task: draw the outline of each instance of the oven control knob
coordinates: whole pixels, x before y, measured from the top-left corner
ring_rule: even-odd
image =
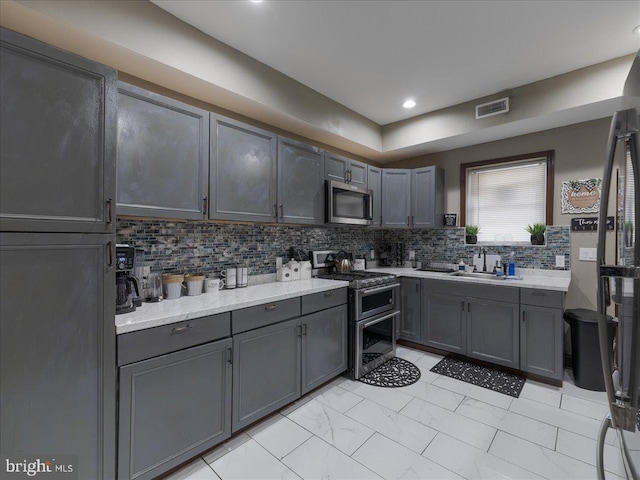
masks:
[[[126,267],[125,266],[124,262],[120,262],[119,264],[118,262],[118,269],[122,270]]]

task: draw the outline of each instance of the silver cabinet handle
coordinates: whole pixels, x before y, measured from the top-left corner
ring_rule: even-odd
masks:
[[[228,348],[227,351],[227,361],[230,366],[231,364],[232,366],[233,362],[232,348]]]
[[[277,203],[275,203],[274,205],[273,203],[273,208],[274,212],[273,216],[276,220],[278,218],[277,207]]]
[[[272,311],[278,308],[278,305],[276,304],[272,304],[264,307],[265,311]]]
[[[546,296],[546,293],[542,291],[535,291],[531,294],[534,296]]]
[[[108,262],[108,267],[112,269],[114,265],[113,260],[114,256],[113,247],[113,242],[109,241],[108,243],[107,241],[108,257],[109,261]]]
[[[331,297],[333,296],[333,292],[325,292],[324,295],[324,297]]]
[[[208,205],[208,197],[204,197],[203,200],[203,215],[205,216],[207,215]]]
[[[281,219],[284,218],[283,205],[284,204],[280,204],[279,209],[280,207],[280,217]]]
[[[184,333],[191,329],[192,328],[188,323],[187,325],[180,327],[173,328],[171,331],[171,335]]]
[[[113,202],[111,198],[108,198],[106,202],[107,204],[108,211],[107,218],[107,225],[111,225],[113,221]]]

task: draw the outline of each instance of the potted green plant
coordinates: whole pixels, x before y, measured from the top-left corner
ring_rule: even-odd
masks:
[[[476,225],[468,225],[465,227],[466,239],[466,243],[469,244],[476,244],[477,242],[477,235],[480,231],[480,227]]]
[[[528,225],[525,229],[531,235],[530,240],[532,245],[544,245],[545,241],[545,236],[544,236],[546,229],[546,225],[544,224],[536,223],[532,225]]]
[[[634,234],[634,226],[633,222],[629,221],[625,223],[624,233],[625,235],[625,247],[629,248],[633,246]]]

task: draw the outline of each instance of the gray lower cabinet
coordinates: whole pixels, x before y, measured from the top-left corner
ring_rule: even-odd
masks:
[[[347,340],[347,305],[341,305],[301,317],[302,335],[302,367],[301,394],[303,395],[330,379],[345,371],[348,364],[347,353],[348,349]]]
[[[441,168],[434,166],[420,168],[411,170],[411,211],[412,219],[411,223],[413,228],[440,227],[443,225],[444,203],[444,172]]]
[[[300,397],[301,333],[300,319],[298,318],[238,334],[233,335],[233,390],[232,431],[236,432],[268,414],[284,406]]]
[[[117,200],[117,214],[202,220],[207,209],[209,153],[209,112],[123,82],[118,82]]]
[[[286,223],[303,224],[324,224],[325,190],[323,151],[318,148],[296,141],[282,137],[278,137],[277,186],[278,221]]]
[[[411,205],[410,203],[411,193],[411,170],[405,169],[383,169],[382,174],[382,227],[389,228],[410,228]]]
[[[467,333],[466,310],[466,297],[431,290],[432,281],[425,281],[423,292],[422,312],[423,316],[423,341],[426,345],[446,351],[462,354],[466,354],[466,337]]]
[[[325,173],[325,179],[328,180],[351,184],[360,187],[367,188],[368,182],[367,164],[330,152],[324,151]]]
[[[115,171],[114,166],[116,142],[116,72],[112,69],[2,28],[0,35],[0,159],[0,230],[7,231],[78,232],[105,233],[115,232]]]
[[[467,343],[466,356],[513,368],[519,368],[520,361],[519,354],[519,304],[486,299],[471,298],[467,300]]]
[[[211,114],[210,122],[211,157],[209,175],[209,219],[269,222],[277,222],[276,159],[277,137],[274,133],[217,115]]]
[[[397,331],[397,338],[418,343],[422,343],[422,320],[421,297],[421,279],[404,277],[400,279],[401,287],[401,316]]]
[[[371,227],[380,227],[382,223],[382,169],[380,168],[369,165],[367,168],[368,176],[368,188],[372,191],[373,197],[372,222]]]
[[[120,367],[119,446],[118,479],[152,479],[229,437],[231,433],[231,352],[232,340],[228,338]]]
[[[78,479],[113,479],[116,475],[116,414],[115,339],[114,328],[115,304],[115,276],[108,264],[111,235],[7,233],[0,233],[0,263],[3,272],[0,278],[0,444],[3,457],[18,462],[48,455],[68,455]]]
[[[561,292],[547,291],[522,288],[521,293],[520,320],[520,366],[521,370],[562,381],[564,373],[563,356],[563,343],[564,331],[563,316],[564,296]]]

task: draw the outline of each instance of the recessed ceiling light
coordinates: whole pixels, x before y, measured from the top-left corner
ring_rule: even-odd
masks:
[[[635,27],[632,31],[633,34],[640,35],[640,25],[639,25]]]
[[[408,99],[403,103],[403,107],[408,109],[412,108],[416,106],[416,102],[412,99]]]
[[[250,0],[252,4],[253,3],[261,3],[264,1],[262,0]]]

